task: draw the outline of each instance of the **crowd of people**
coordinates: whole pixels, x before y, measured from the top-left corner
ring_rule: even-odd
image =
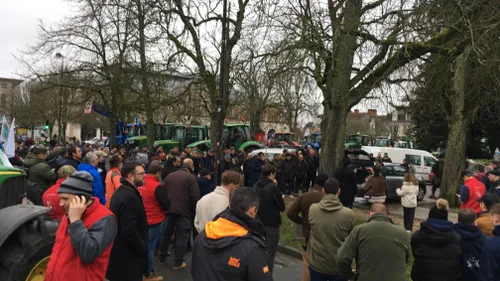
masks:
[[[225,151],[224,160],[218,163],[212,151],[201,153],[175,148],[166,154],[160,148],[152,153],[137,149],[127,152],[123,146],[110,149],[87,146],[54,147],[50,152],[44,147],[30,147],[23,157],[17,157],[28,172],[28,179],[43,190],[42,203],[51,208],[50,216],[60,222],[53,251],[45,277],[47,281],[71,280],[102,281],[160,281],[164,279],[154,271],[154,264],[164,265],[171,255],[173,270],[185,270],[188,266],[185,260],[186,252],[192,251],[191,277],[195,280],[273,280],[275,255],[280,241],[281,213],[285,212],[290,220],[302,226],[303,280],[406,280],[406,268],[412,254],[415,260],[411,274],[413,280],[496,280],[500,278],[500,201],[497,193],[498,169],[488,171],[489,187],[476,179],[469,169],[462,173],[464,184],[458,191],[461,208],[456,225],[448,220],[448,201],[439,199],[419,229],[412,234],[418,193],[418,183],[412,170],[408,171],[401,188],[397,190],[404,208],[404,229],[394,223],[385,204],[385,178],[380,173],[380,165],[376,165],[363,187],[371,200],[369,223],[359,224],[352,210],[357,189],[356,178],[347,156],[332,177],[318,172],[319,158],[313,149],[302,152],[286,151],[270,159],[264,154],[253,155],[231,149]],[[17,155],[26,152],[20,148]],[[285,198],[290,205],[286,209]],[[356,260],[356,269],[351,267]]]

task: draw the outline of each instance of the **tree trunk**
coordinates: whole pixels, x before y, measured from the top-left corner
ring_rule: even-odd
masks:
[[[149,151],[153,151],[155,138],[154,135],[155,130],[154,123],[154,116],[153,107],[150,106],[151,102],[151,96],[148,77],[147,61],[146,57],[146,53],[145,22],[145,16],[141,1],[137,0],[136,2],[137,8],[138,20],[139,42],[140,63],[141,73],[141,78],[143,99],[145,107],[144,110],[146,114],[147,123],[147,127],[148,147]]]
[[[252,136],[255,136],[256,132],[261,129],[260,126],[260,121],[261,123],[260,117],[260,113],[262,112],[258,111],[256,112],[254,111],[249,121],[250,121],[250,132]]]
[[[321,141],[321,151],[320,164],[320,172],[328,174],[329,176],[333,176],[336,168],[340,167],[344,156],[344,140],[346,125],[347,113],[347,109],[345,104],[338,103],[333,105],[326,102],[324,102],[325,108],[321,125],[322,140]]]
[[[461,173],[464,169],[465,165],[465,152],[466,146],[465,135],[467,130],[466,126],[467,122],[467,116],[464,109],[465,106],[466,78],[468,50],[457,58],[455,75],[453,79],[453,91],[449,94],[453,96],[450,99],[452,112],[451,112],[448,138],[446,148],[445,162],[440,189],[440,197],[447,199],[451,205],[458,205],[458,199],[456,195],[457,188],[462,185]]]

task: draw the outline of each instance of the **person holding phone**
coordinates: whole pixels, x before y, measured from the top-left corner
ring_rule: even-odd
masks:
[[[117,232],[117,226],[115,218],[111,211],[99,203],[99,199],[92,196],[92,177],[88,172],[82,171],[73,174],[60,185],[58,192],[60,199],[60,205],[65,209],[66,213],[62,218],[56,236],[56,240],[45,276],[45,281],[64,281],[68,280],[81,281],[100,281],[104,280],[114,239]]]

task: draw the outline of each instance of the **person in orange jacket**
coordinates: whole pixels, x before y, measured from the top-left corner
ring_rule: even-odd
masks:
[[[107,173],[105,181],[106,197],[106,207],[108,207],[109,208],[112,195],[117,188],[121,186],[121,178],[122,178],[120,170],[123,164],[122,161],[121,157],[117,156],[112,156],[109,162],[110,166],[110,170]]]

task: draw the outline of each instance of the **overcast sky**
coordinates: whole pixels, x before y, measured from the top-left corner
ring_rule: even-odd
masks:
[[[0,0],[0,77],[19,78],[15,73],[22,72],[21,66],[13,56],[19,54],[19,50],[25,49],[27,45],[36,43],[37,37],[37,25],[40,19],[46,23],[57,21],[70,13],[70,9],[66,2],[62,0]]]

